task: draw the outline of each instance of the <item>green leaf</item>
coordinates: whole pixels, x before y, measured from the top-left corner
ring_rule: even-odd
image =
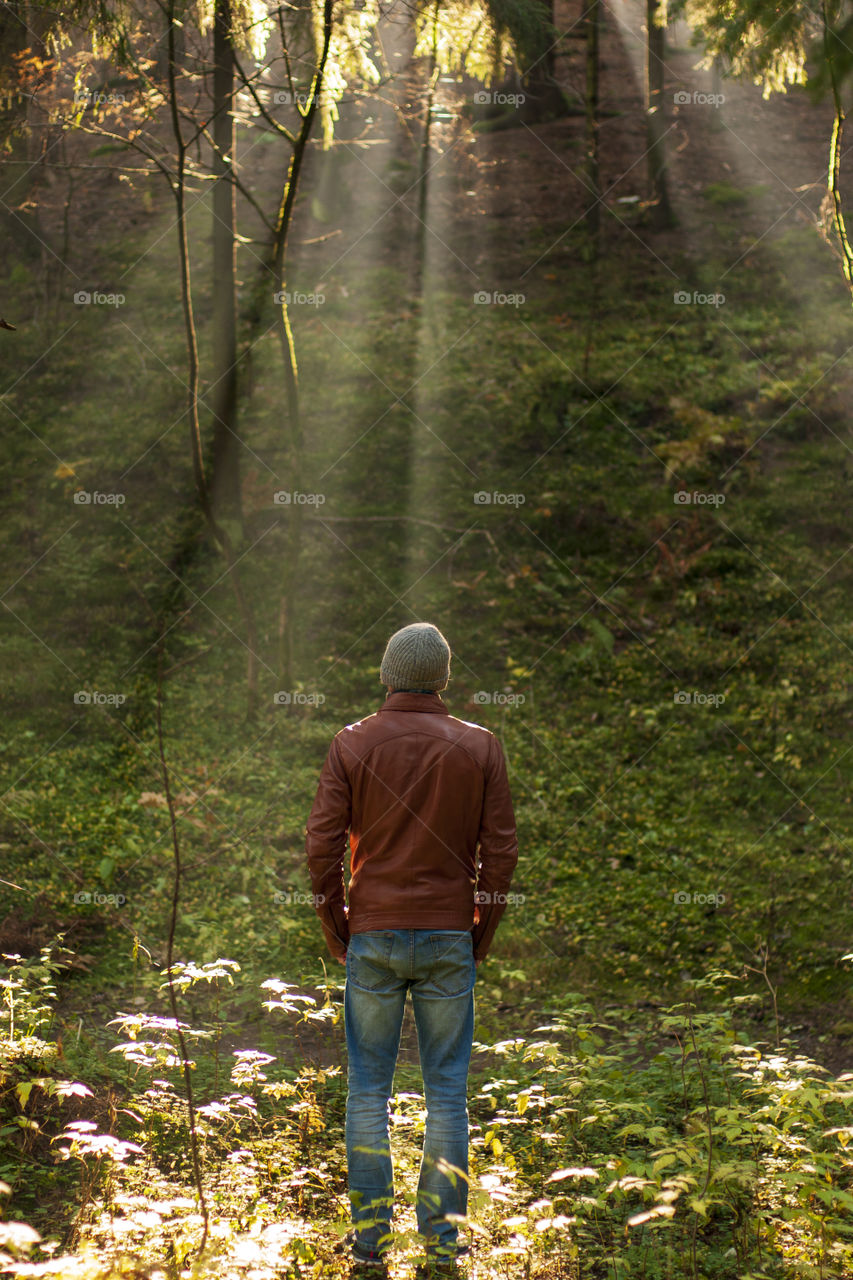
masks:
[[[608,653],[612,653],[614,646],[614,635],[596,618],[589,619],[589,630]]]

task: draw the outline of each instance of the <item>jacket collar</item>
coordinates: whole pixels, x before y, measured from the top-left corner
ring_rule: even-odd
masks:
[[[387,696],[385,701],[378,711],[425,712],[443,714],[449,714],[448,709],[438,693],[420,694],[401,692],[395,692]]]

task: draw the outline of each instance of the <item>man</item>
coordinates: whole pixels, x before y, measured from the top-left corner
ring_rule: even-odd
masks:
[[[477,966],[486,955],[503,911],[518,853],[515,826],[503,752],[497,739],[485,728],[451,717],[439,693],[448,686],[451,652],[443,634],[430,623],[414,623],[390,636],[379,675],[388,692],[379,711],[341,730],[331,744],[307,826],[306,851],[317,908],[330,952],[346,965],[345,1024],[349,1060],[346,1135],[354,1258],[381,1268],[388,1244],[393,1201],[393,1181],[387,1117],[407,992],[411,991],[427,1108],[427,1119],[416,1206],[418,1226],[430,1260],[452,1260],[461,1253],[455,1216],[466,1213],[468,1158],[467,1077],[473,1036],[473,991]],[[347,907],[342,872],[349,832],[350,876]]]

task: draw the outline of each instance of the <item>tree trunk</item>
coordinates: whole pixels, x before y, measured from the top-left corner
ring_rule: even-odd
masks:
[[[187,413],[194,478],[201,511],[214,543],[224,556],[240,614],[246,628],[247,674],[247,719],[254,720],[258,708],[258,640],[253,611],[244,589],[231,537],[226,527],[217,520],[213,510],[206,472],[199,416],[199,357],[192,291],[186,203],[186,161],[187,145],[181,126],[174,34],[175,0],[171,0],[166,12],[169,47],[168,72],[168,100],[175,146],[172,190],[176,206],[175,228],[177,233],[180,274],[180,286],[187,353]]]
[[[216,517],[240,517],[240,446],[237,433],[236,251],[235,224],[235,186],[231,180],[235,143],[233,104],[235,76],[231,29],[231,0],[217,0],[214,22],[213,117],[212,132],[215,148],[213,163],[213,305],[212,309],[213,339],[212,383],[209,400],[214,419],[211,482],[211,499]]]
[[[432,20],[432,34],[427,84],[425,116],[420,151],[418,183],[418,225],[417,229],[415,275],[413,293],[418,302],[422,301],[423,280],[426,255],[426,241],[428,206],[428,185],[430,150],[430,137],[436,84],[439,72],[437,51],[438,41],[438,19],[441,0],[434,0]]]
[[[324,0],[323,19],[308,107],[296,138],[281,194],[281,201],[275,224],[272,249],[272,270],[280,289],[282,325],[279,331],[284,365],[289,424],[290,474],[294,490],[301,488],[304,453],[304,443],[299,398],[299,380],[295,346],[287,300],[287,249],[296,195],[307,148],[322,92],[333,27],[333,0]],[[293,623],[296,611],[297,574],[302,542],[303,505],[293,499],[287,510],[288,549],[283,568],[278,660],[283,689],[289,688],[292,680],[293,652]]]
[[[13,95],[8,102],[0,106],[0,151],[4,151],[9,173],[15,175],[13,181],[6,185],[0,210],[0,230],[16,261],[29,260],[32,265],[43,258],[44,234],[40,224],[37,201],[32,198],[39,173],[35,149],[41,147],[41,135],[36,137],[30,127],[29,89],[24,85],[19,96]],[[22,0],[12,0],[12,3],[0,5],[0,64],[9,74],[15,55],[22,54],[29,44],[35,43],[32,53],[44,56],[44,45],[41,37],[34,41],[29,24],[29,6]],[[10,323],[14,321],[14,315],[9,314]]]
[[[586,0],[584,19],[586,42],[586,89],[585,93],[586,119],[586,173],[589,190],[587,197],[591,202],[586,216],[587,228],[593,244],[597,244],[600,222],[600,203],[599,154],[598,150],[599,60],[600,0]]]
[[[536,7],[540,21],[539,33],[522,72],[522,81],[526,99],[521,107],[520,114],[525,123],[548,120],[566,115],[568,106],[567,99],[555,77],[557,42],[555,20],[555,0],[538,0]]]
[[[647,127],[647,165],[649,196],[655,207],[655,222],[660,226],[672,226],[673,219],[668,190],[665,145],[666,120],[664,87],[665,65],[665,27],[657,22],[661,9],[660,0],[647,0],[646,7],[647,42],[645,100]]]

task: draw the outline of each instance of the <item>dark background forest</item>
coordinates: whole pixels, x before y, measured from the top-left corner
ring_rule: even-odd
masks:
[[[21,0],[0,6],[0,419],[4,436],[0,684],[0,1264],[5,1274],[69,1277],[346,1277],[344,971],[326,955],[304,858],[304,826],[331,737],[380,705],[379,660],[390,632],[421,618],[438,624],[454,650],[448,710],[497,734],[506,754],[519,829],[520,861],[496,943],[478,972],[471,1086],[471,1277],[659,1280],[853,1276],[851,721],[851,409],[853,405],[853,257],[845,225],[853,12],[846,4],[628,0],[362,0],[137,0],[51,5]],[[392,1276],[410,1277],[418,1260],[412,1194],[425,1113],[414,1029],[408,1013],[392,1106],[400,1204]]]

